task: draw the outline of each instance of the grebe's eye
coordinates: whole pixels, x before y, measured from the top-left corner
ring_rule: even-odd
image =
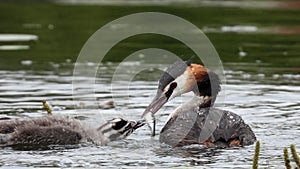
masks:
[[[170,88],[170,90],[174,90],[177,86],[177,84],[178,83],[175,82],[171,83]]]

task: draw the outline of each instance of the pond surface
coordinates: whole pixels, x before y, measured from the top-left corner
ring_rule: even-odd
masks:
[[[131,82],[129,87],[119,82],[112,96],[111,89],[111,77],[118,63],[109,63],[101,65],[101,76],[97,81],[97,90],[95,95],[100,105],[113,99],[116,107],[111,109],[98,109],[86,107],[77,103],[73,104],[72,81],[73,65],[67,62],[58,64],[51,63],[45,66],[51,70],[47,71],[35,71],[26,69],[15,71],[0,70],[0,119],[34,118],[47,115],[40,102],[45,99],[52,106],[53,114],[59,116],[63,115],[77,117],[89,124],[95,126],[100,126],[99,122],[115,117],[124,117],[128,119],[139,119],[143,111],[150,102],[156,90],[158,78],[161,72],[152,71],[148,72],[149,78],[141,78],[137,77]],[[173,148],[159,143],[158,137],[150,138],[150,133],[147,127],[142,127],[135,132],[125,140],[113,142],[108,145],[102,147],[88,144],[71,147],[53,147],[47,150],[17,150],[11,147],[0,147],[0,164],[1,168],[20,167],[61,167],[110,168],[162,168],[181,167],[218,168],[251,168],[254,151],[254,145],[245,147],[224,149],[209,149],[199,146],[191,146],[180,148]],[[299,70],[294,70],[271,68],[264,68],[260,65],[238,64],[226,64],[226,72],[227,84],[222,85],[226,91],[226,107],[221,108],[232,111],[240,115],[252,128],[261,142],[261,150],[259,162],[259,167],[276,168],[284,168],[282,148],[294,143],[300,151],[300,117],[299,113],[300,107],[300,81]],[[190,99],[191,94],[187,94],[167,104],[158,114],[158,131],[162,128],[169,113],[182,103]],[[249,71],[241,71],[238,67],[249,68]],[[74,109],[81,106],[81,110]]]

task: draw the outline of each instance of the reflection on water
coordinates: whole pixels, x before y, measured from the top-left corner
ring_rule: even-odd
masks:
[[[34,41],[38,40],[38,36],[37,35],[23,34],[0,34],[0,42],[12,42],[17,41],[19,42]]]
[[[131,82],[130,87],[124,85],[120,82],[112,98],[110,79],[117,65],[112,63],[100,66],[101,76],[97,81],[97,89],[95,95],[99,104],[113,100],[116,107],[111,109],[90,109],[88,105],[81,105],[75,102],[75,107],[81,107],[80,111],[74,111],[72,87],[72,67],[69,63],[55,64],[51,63],[52,71],[34,71],[30,70],[8,71],[0,70],[0,119],[32,118],[47,115],[42,106],[42,100],[46,99],[52,106],[53,113],[59,115],[65,115],[77,117],[93,125],[98,126],[100,121],[118,116],[123,116],[129,119],[138,119],[143,111],[151,100],[156,89],[157,79],[162,72],[150,70],[144,73],[151,73],[147,81],[144,76],[136,76],[135,80]],[[172,148],[158,142],[158,138],[151,138],[147,126],[135,131],[128,139],[112,143],[107,146],[99,147],[92,145],[81,145],[73,147],[53,147],[49,150],[39,151],[21,151],[8,147],[0,148],[0,166],[5,167],[11,166],[36,167],[106,167],[144,168],[151,167],[166,168],[182,166],[200,166],[204,168],[251,168],[254,151],[254,146],[239,148],[233,148],[222,150],[207,149],[199,145],[180,148]],[[283,70],[274,68],[261,70],[259,66],[251,65],[248,71],[238,70],[240,65],[231,67],[228,63],[226,72],[227,82],[223,87],[226,93],[226,109],[240,114],[253,129],[261,143],[261,154],[259,163],[261,167],[276,168],[284,165],[282,157],[282,148],[292,143],[299,147],[300,143],[300,118],[299,114],[300,106],[300,76],[292,70]],[[169,103],[160,111],[158,121],[158,130],[162,128],[169,113],[182,102],[189,100],[190,95],[188,94]],[[75,97],[85,97],[79,94]],[[95,66],[90,64],[86,66]]]
[[[244,0],[245,1],[234,0],[226,1],[216,0],[210,1],[212,0],[204,0],[200,1],[196,0],[184,0],[186,1],[178,0],[124,0],[112,0],[114,1],[106,0],[53,0],[58,3],[69,4],[91,4],[96,5],[94,4],[111,5],[187,5],[196,6],[217,7],[229,7],[250,8],[264,8],[268,9],[279,8],[298,8],[300,7],[300,3],[297,1],[282,1],[278,0],[260,1],[256,0],[252,1]]]
[[[225,26],[215,27],[205,26],[202,28],[203,32],[208,33],[245,33],[250,34],[248,33],[257,34],[267,34],[292,35],[296,35],[300,34],[300,27],[298,26],[291,27],[283,26],[273,26],[265,27],[261,26],[259,27],[251,25],[239,25],[229,26],[223,25]]]
[[[21,42],[36,41],[38,40],[38,36],[37,35],[23,34],[0,34],[0,43],[6,42]],[[0,45],[0,51],[3,50],[26,50],[30,49],[30,46],[28,45],[13,45],[9,44],[11,45]]]
[[[30,47],[27,45],[1,45],[0,48],[0,50],[28,50]]]

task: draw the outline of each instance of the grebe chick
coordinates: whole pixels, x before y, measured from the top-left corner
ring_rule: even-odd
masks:
[[[60,145],[77,144],[85,142],[89,142],[93,143],[97,145],[106,145],[108,142],[118,140],[125,138],[131,134],[135,130],[145,124],[144,121],[128,121],[121,118],[115,118],[106,122],[106,123],[101,126],[97,128],[93,128],[82,122],[78,120],[70,118],[65,117],[61,117],[47,116],[48,117],[37,118],[26,120],[2,121],[0,123],[0,145],[5,146],[20,144],[25,145]]]
[[[160,133],[160,141],[173,146],[180,146],[192,144],[203,144],[212,147],[212,146],[219,147],[241,146],[253,144],[256,139],[255,135],[251,129],[243,120],[240,116],[232,112],[213,108],[217,95],[221,89],[221,82],[217,74],[200,65],[191,63],[193,57],[186,62],[178,61],[171,65],[170,65],[160,78],[157,93],[152,102],[145,110],[142,117],[146,120],[153,136],[155,135],[155,121],[154,114],[166,103],[170,100],[185,93],[192,91],[194,95],[193,99],[189,102],[179,107],[173,112],[169,116],[167,121]]]

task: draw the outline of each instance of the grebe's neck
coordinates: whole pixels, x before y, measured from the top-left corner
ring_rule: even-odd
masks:
[[[192,109],[198,109],[210,107],[213,107],[216,97],[214,96],[204,96],[194,95],[192,99],[189,101],[176,108],[168,117],[167,121],[169,121],[171,118],[176,116],[180,113],[182,113]]]
[[[198,101],[199,105],[199,108],[213,107],[214,105],[215,99],[216,101],[216,96],[204,96],[202,100],[201,99],[199,103]]]
[[[194,95],[192,99],[189,101],[183,104],[178,107],[171,113],[170,114],[167,121],[168,121],[173,117],[177,116],[180,113],[182,113],[192,109],[197,109],[202,108],[209,107],[213,106],[215,99],[215,97],[209,96],[204,96],[206,97],[195,95]]]

